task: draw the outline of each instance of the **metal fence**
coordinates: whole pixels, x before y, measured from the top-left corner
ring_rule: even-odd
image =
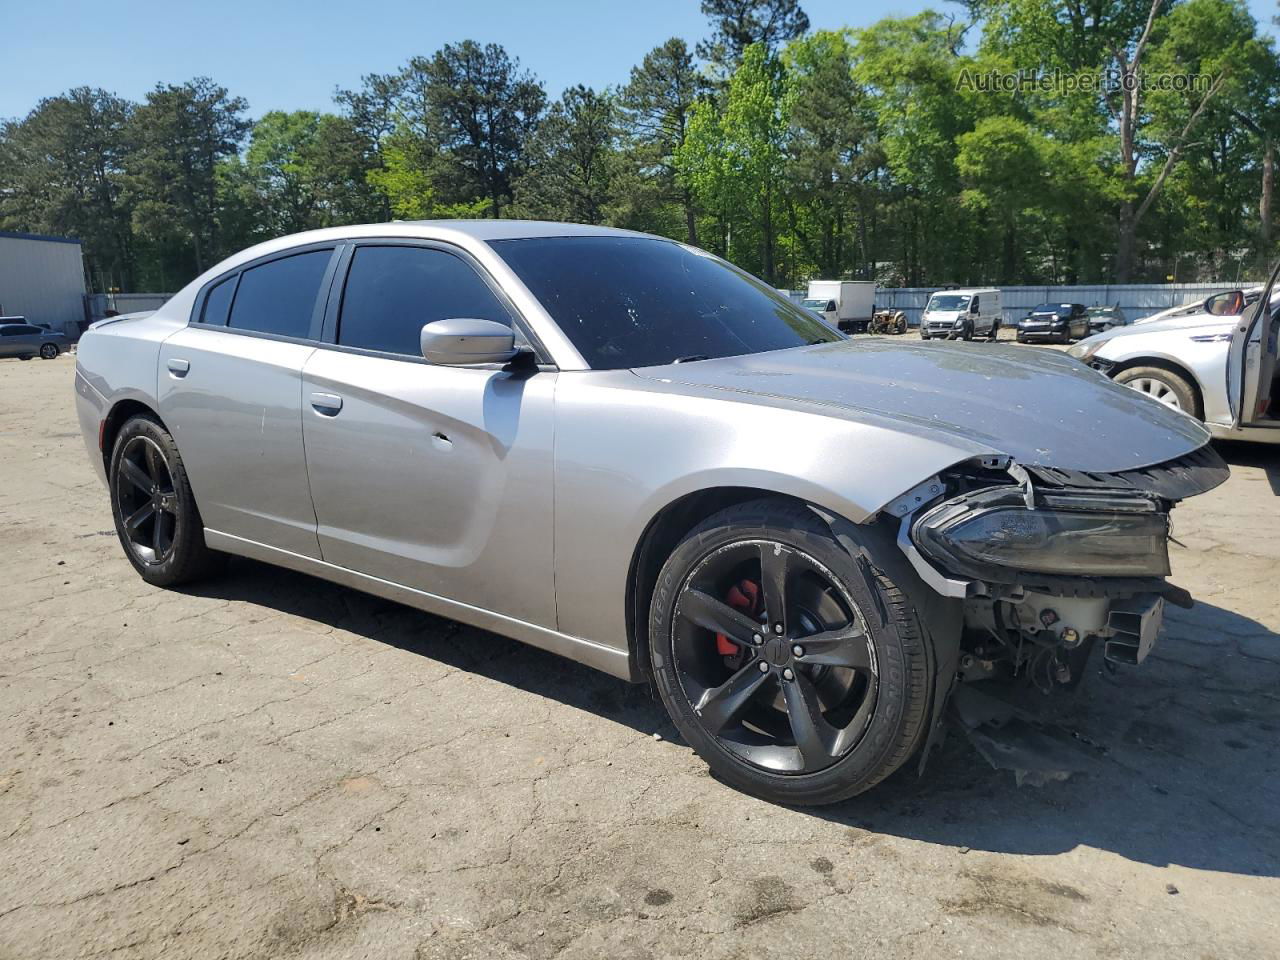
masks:
[[[1186,283],[1182,284],[1145,284],[1078,286],[1000,286],[1003,324],[1012,325],[1034,307],[1043,303],[1080,303],[1087,306],[1104,305],[1119,305],[1129,320],[1133,321],[1171,307],[1205,298],[1212,293],[1234,289],[1240,286],[1229,283]],[[876,308],[903,310],[907,315],[910,325],[918,327],[921,314],[930,296],[939,288],[879,288],[876,295]]]

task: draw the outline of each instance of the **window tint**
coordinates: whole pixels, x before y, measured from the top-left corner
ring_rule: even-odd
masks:
[[[230,316],[229,327],[292,337],[309,337],[313,310],[322,279],[331,255],[331,250],[305,252],[243,271]]]
[[[227,324],[232,297],[235,291],[237,276],[233,276],[220,282],[209,291],[202,310],[200,321],[207,324],[222,326]]]
[[[811,313],[796,306],[763,283],[709,255],[668,241],[635,237],[593,236],[536,238],[490,241],[492,245],[533,293],[593,369],[616,369],[755,353],[845,339]]]
[[[338,326],[338,344],[420,357],[420,331],[424,324],[448,318],[479,318],[512,325],[511,315],[473,268],[457,256],[435,249],[400,246],[360,246],[355,251],[346,284]]]

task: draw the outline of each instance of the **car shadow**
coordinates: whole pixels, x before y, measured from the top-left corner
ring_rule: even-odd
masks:
[[[1215,441],[1215,447],[1229,465],[1255,467],[1263,471],[1274,495],[1280,496],[1280,444],[1270,444],[1248,443],[1236,441]]]
[[[1203,602],[1190,611],[1172,610],[1161,642],[1142,666],[1109,670],[1096,654],[1079,689],[1049,698],[1056,721],[1098,747],[1093,769],[1042,787],[1018,786],[1012,773],[993,770],[955,728],[920,776],[914,760],[872,791],[838,805],[803,810],[806,814],[862,832],[904,837],[959,849],[1028,855],[1060,854],[1082,846],[1109,851],[1133,861],[1249,875],[1280,876],[1280,823],[1274,814],[1280,791],[1280,636],[1254,620]],[[257,604],[352,632],[608,719],[645,734],[681,741],[648,687],[630,684],[536,648],[301,574],[237,559],[226,576],[191,592]]]

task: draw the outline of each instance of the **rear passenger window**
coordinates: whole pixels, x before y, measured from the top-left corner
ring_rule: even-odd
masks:
[[[303,338],[310,336],[312,316],[321,282],[333,251],[322,249],[275,260],[242,272],[230,315],[229,327],[284,336]]]
[[[226,326],[233,294],[235,290],[237,276],[232,276],[214,286],[206,296],[200,319],[202,323],[219,326]]]
[[[423,324],[450,318],[474,318],[491,320],[512,326],[511,315],[476,271],[460,258],[442,250],[402,246],[363,246],[356,248],[346,283],[338,326],[337,342],[342,345],[412,356],[421,356],[420,333]]]

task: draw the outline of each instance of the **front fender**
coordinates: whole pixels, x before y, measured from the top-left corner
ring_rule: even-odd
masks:
[[[626,372],[562,372],[556,392],[555,495],[555,556],[559,630],[623,650],[627,649],[626,598],[632,556],[650,522],[669,505],[695,492],[719,488],[745,488],[795,497],[854,523],[865,523],[890,501],[934,474],[972,456],[995,453],[974,442],[947,443],[913,432],[823,415],[811,406],[767,404],[721,393],[655,388]]]

